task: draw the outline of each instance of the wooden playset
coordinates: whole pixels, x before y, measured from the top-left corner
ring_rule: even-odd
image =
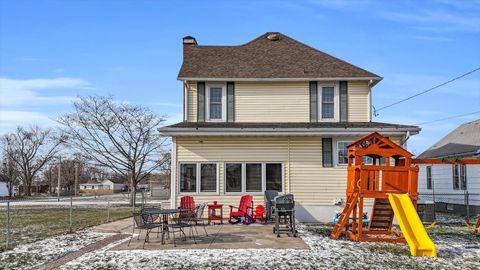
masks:
[[[412,154],[376,132],[359,139],[348,146],[348,163],[347,196],[346,206],[340,215],[331,235],[332,239],[338,239],[343,229],[347,236],[356,241],[375,241],[406,242],[401,233],[392,229],[394,213],[388,198],[388,194],[408,194],[415,206],[418,198],[417,186],[418,174],[418,166],[411,166]],[[373,206],[369,224],[366,228],[362,222],[364,210],[365,199],[373,199]],[[348,221],[352,214],[352,222]]]
[[[412,256],[436,256],[435,245],[429,237],[417,213],[416,208],[418,197],[418,174],[419,168],[414,164],[480,164],[480,159],[456,159],[452,158],[438,159],[412,159],[413,154],[378,133],[374,132],[359,139],[348,146],[348,167],[346,196],[347,198],[345,207],[338,217],[337,222],[331,234],[332,239],[338,239],[343,231],[348,238],[357,241],[379,241],[408,243]],[[368,225],[363,222],[365,204],[373,205]],[[392,226],[395,215],[402,232],[394,230]]]

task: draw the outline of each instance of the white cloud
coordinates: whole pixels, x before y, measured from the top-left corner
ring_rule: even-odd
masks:
[[[0,110],[0,134],[3,134],[12,130],[18,126],[32,125],[45,126],[50,126],[54,124],[54,121],[45,114],[43,113],[31,111],[26,111],[4,110]]]
[[[0,78],[0,106],[4,107],[8,106],[29,104],[27,105],[38,104],[59,104],[68,103],[75,99],[75,97],[66,95],[62,91],[62,95],[45,95],[45,90],[61,90],[84,89],[91,89],[85,81],[81,79],[76,78],[60,77],[62,78],[44,79],[33,79],[21,80],[6,78]]]

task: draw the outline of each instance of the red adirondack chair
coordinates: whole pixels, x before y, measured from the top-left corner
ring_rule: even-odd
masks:
[[[264,216],[265,212],[265,208],[264,206],[260,204],[261,205],[257,205],[254,212],[253,213],[253,217],[254,223],[256,220],[260,220],[263,224],[265,221]]]
[[[195,214],[195,205],[194,198],[191,196],[183,196],[182,198],[181,196],[181,200],[180,204],[179,209],[188,209],[187,211],[183,212],[182,212],[178,215],[182,218],[189,217],[193,217]]]
[[[229,223],[233,224],[238,223],[242,220],[240,219],[243,218],[243,223],[249,223],[253,222],[252,214],[253,210],[253,197],[250,195],[244,195],[243,197],[242,195],[240,202],[239,207],[235,207],[236,206],[229,205],[230,208]],[[234,211],[234,207],[235,208],[236,211]],[[234,219],[236,220],[231,220]]]

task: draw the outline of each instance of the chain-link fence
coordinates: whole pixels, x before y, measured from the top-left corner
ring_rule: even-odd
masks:
[[[168,197],[151,197],[149,192],[138,192],[136,198],[136,207],[132,207],[131,202],[130,194],[126,193],[119,193],[104,195],[94,194],[75,197],[46,197],[8,198],[0,198],[0,228],[2,232],[0,235],[0,252],[20,244],[33,242],[53,236],[72,232],[93,226],[124,218],[130,217],[132,213],[147,204],[160,206],[168,202]]]
[[[429,222],[434,220],[438,223],[443,223],[458,224],[462,223],[466,220],[468,221],[477,217],[480,213],[480,194],[476,193],[462,192],[464,193],[420,193],[419,195],[418,206],[419,214],[424,221]]]

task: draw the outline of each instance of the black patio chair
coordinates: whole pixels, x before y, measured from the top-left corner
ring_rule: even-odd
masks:
[[[274,217],[274,198],[280,193],[277,191],[271,190],[267,190],[264,192],[265,212],[266,217],[265,219],[265,223],[267,223],[273,219]]]
[[[140,235],[142,230],[146,230],[146,233],[144,241],[142,249],[143,247],[144,249],[145,244],[149,239],[149,235],[150,233],[153,229],[161,227],[163,225],[160,223],[154,223],[148,222],[149,218],[148,219],[148,215],[142,214],[134,214],[133,217],[135,224],[132,234],[127,246],[129,246],[133,237],[135,230],[139,230],[138,236],[137,239],[138,240],[140,239]]]
[[[198,236],[198,232],[196,228],[196,227],[200,225],[204,228],[205,233],[208,237],[207,229],[206,231],[206,225],[208,224],[204,223],[207,221],[203,218],[203,215],[205,208],[207,204],[206,203],[202,203],[202,204],[197,205],[195,209],[195,216],[192,220],[193,223],[195,227],[194,227],[197,234]]]
[[[193,228],[193,221],[195,217],[191,215],[183,215],[179,212],[172,218],[172,222],[167,225],[169,229],[168,228],[168,232],[173,234],[173,237],[174,247],[176,247],[176,240],[175,233],[181,233],[181,236],[182,234],[185,242],[187,237],[185,231],[188,227],[190,229],[189,233],[192,237],[196,245],[196,241]]]

